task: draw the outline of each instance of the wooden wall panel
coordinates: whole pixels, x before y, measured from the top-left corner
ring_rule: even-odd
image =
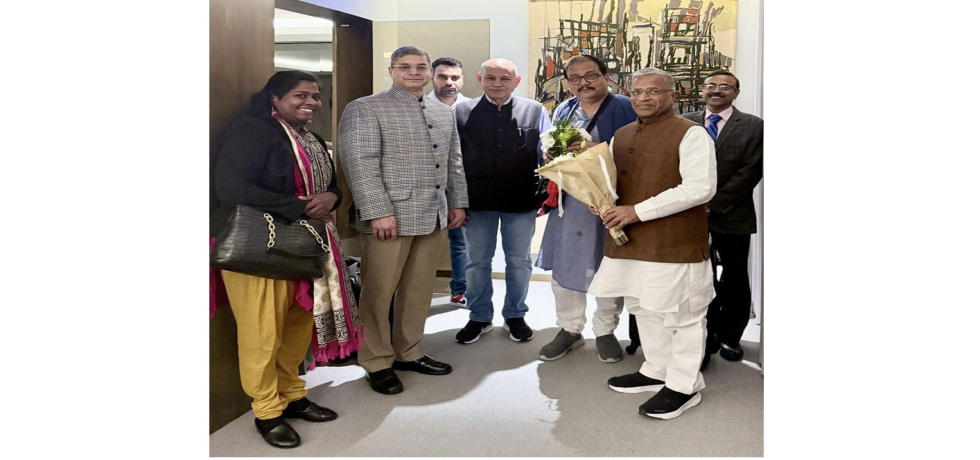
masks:
[[[274,0],[210,0],[210,121],[211,143],[215,142],[217,133],[233,114],[242,107],[250,96],[261,88],[273,72],[274,38],[273,24]],[[250,410],[251,399],[242,391],[238,369],[236,326],[230,310],[225,305],[210,322],[210,433],[215,431]]]
[[[373,28],[371,21],[348,15],[339,15],[335,18],[334,37],[333,122],[333,142],[336,147],[338,139],[338,125],[344,109],[352,100],[372,94],[372,72],[373,62],[372,58]],[[358,241],[359,235],[356,230],[348,226],[347,211],[353,201],[342,165],[338,161],[338,185],[344,193],[343,201],[337,213],[338,229],[342,239],[354,238]],[[360,245],[347,243],[344,248],[348,256],[358,256]],[[335,161],[340,158],[335,154]]]

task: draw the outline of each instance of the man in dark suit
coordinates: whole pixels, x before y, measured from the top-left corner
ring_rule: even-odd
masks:
[[[715,298],[710,305],[707,315],[707,344],[701,370],[706,369],[711,354],[718,353],[728,361],[740,361],[744,354],[739,342],[750,317],[751,295],[747,266],[751,234],[757,231],[753,191],[763,175],[763,119],[741,112],[732,105],[739,94],[739,80],[729,71],[716,71],[708,75],[703,86],[702,94],[708,110],[684,114],[685,118],[703,124],[714,139],[717,162],[717,192],[707,205],[709,216],[709,231],[711,238],[712,265],[715,271]],[[719,281],[717,274],[720,264],[722,274]]]

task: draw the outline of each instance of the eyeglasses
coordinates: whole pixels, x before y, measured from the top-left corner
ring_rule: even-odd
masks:
[[[738,89],[734,87],[726,84],[719,85],[711,84],[704,84],[703,88],[704,90],[711,91],[718,90],[723,92],[727,92]]]
[[[668,94],[674,91],[672,90],[664,90],[657,88],[634,88],[628,92],[633,96],[638,97],[642,94],[645,93],[649,95],[655,96],[663,94]]]
[[[571,75],[567,77],[567,81],[572,84],[577,84],[581,83],[583,79],[587,82],[590,83],[596,82],[602,75],[594,72],[590,72],[583,76],[575,75]]]
[[[407,72],[414,68],[416,70],[420,73],[424,73],[431,68],[427,65],[416,65],[403,64],[399,65],[391,66],[391,68],[396,69]]]

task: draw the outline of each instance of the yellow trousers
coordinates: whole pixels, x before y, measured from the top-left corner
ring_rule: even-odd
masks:
[[[278,417],[289,402],[306,397],[305,382],[299,376],[299,368],[311,343],[314,319],[311,311],[305,311],[294,299],[293,281],[276,280],[227,271],[221,271],[222,277],[237,325],[240,376],[244,392],[253,399],[252,408],[256,418],[265,420]]]

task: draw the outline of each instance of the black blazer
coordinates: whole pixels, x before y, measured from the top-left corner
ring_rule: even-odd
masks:
[[[710,210],[709,219],[709,229],[719,233],[742,234],[757,233],[756,214],[752,195],[754,187],[762,180],[763,170],[763,120],[755,116],[743,113],[733,107],[733,114],[727,122],[715,142],[717,165],[717,192],[707,206]],[[683,117],[704,125],[705,111],[682,114]]]
[[[212,185],[210,235],[215,236],[224,225],[234,205],[245,205],[286,218],[292,221],[307,217],[304,213],[306,203],[295,196],[294,171],[296,160],[287,134],[275,119],[244,116],[232,122],[222,135],[220,145],[212,161]],[[334,177],[327,189],[339,197],[333,209],[340,205],[342,194],[336,183],[336,173],[332,160],[328,159]],[[326,147],[321,137],[314,134],[319,142]]]

